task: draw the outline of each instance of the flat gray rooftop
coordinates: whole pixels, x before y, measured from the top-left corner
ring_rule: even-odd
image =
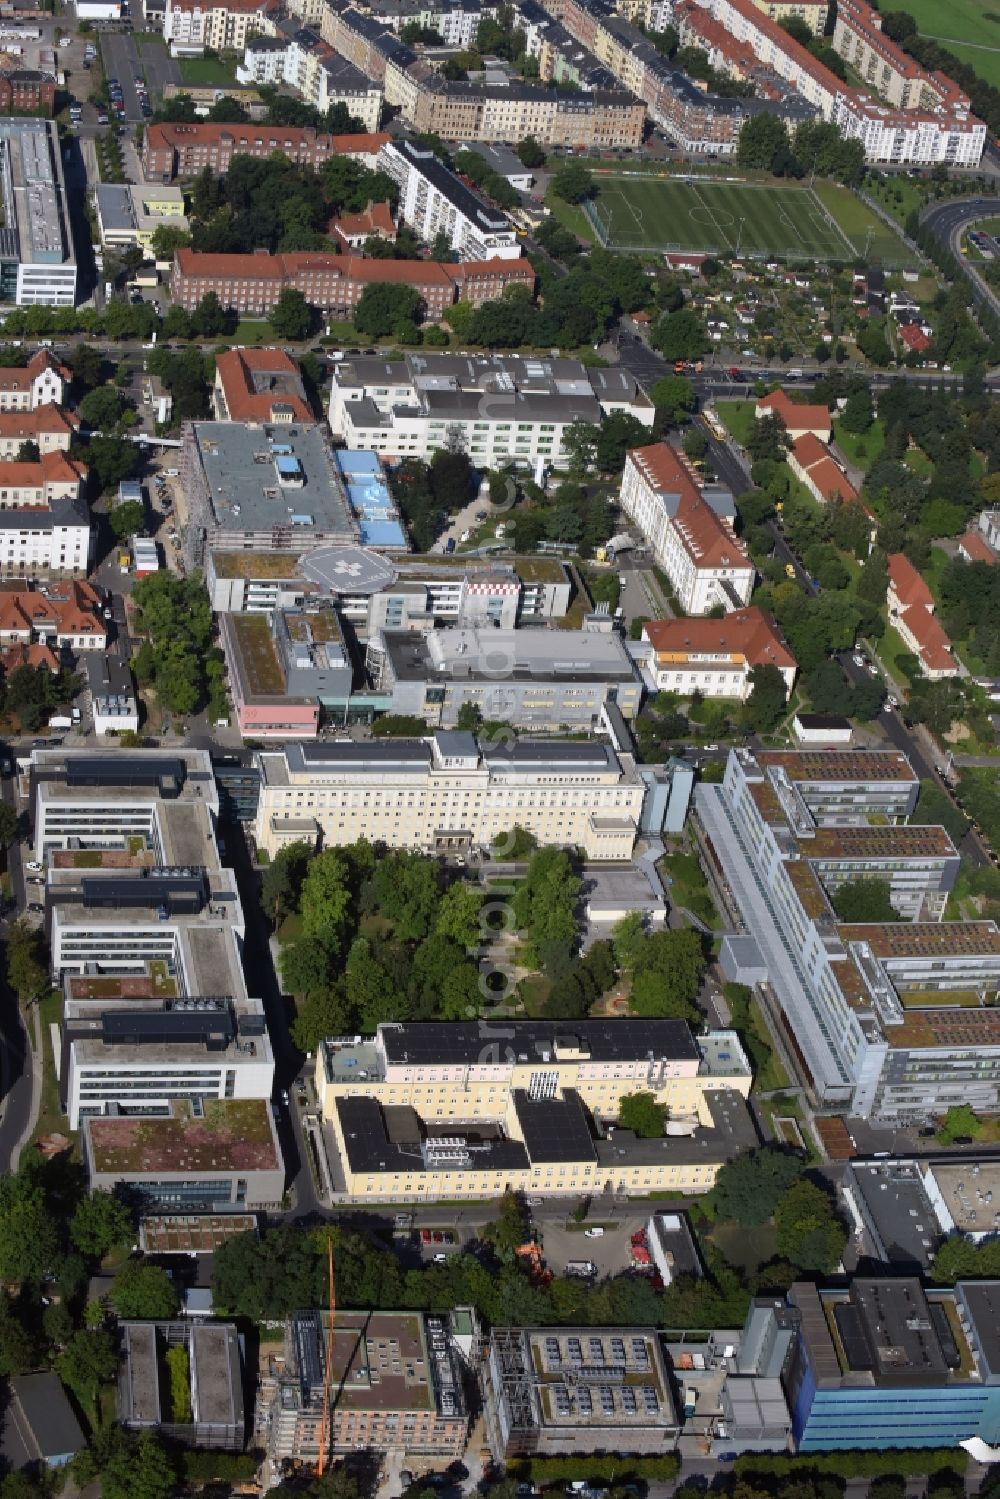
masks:
[[[942,1236],[935,1214],[915,1163],[886,1160],[875,1164],[851,1163],[846,1180],[857,1192],[877,1234],[876,1253],[881,1260],[897,1269],[905,1269],[913,1273],[927,1269]]]
[[[206,1323],[192,1327],[190,1345],[192,1389],[196,1391],[197,1405],[194,1414],[197,1422],[227,1425],[243,1422],[243,1407],[237,1327],[227,1323]]]
[[[401,681],[422,681],[431,676],[436,681],[554,680],[600,682],[610,679],[632,681],[636,670],[619,637],[613,633],[540,629],[510,630],[455,628],[435,631],[426,637],[403,631],[382,633],[394,676]]]
[[[237,422],[194,423],[193,432],[210,492],[210,502],[217,526],[228,531],[260,532],[284,526],[307,542],[311,531],[342,532],[345,543],[354,540],[356,533],[344,485],[336,469],[328,442],[319,426],[247,426]]]

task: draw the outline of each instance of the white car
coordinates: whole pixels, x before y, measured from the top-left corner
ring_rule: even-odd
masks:
[[[855,653],[852,658],[855,665],[859,667],[865,667],[866,663],[864,656],[859,653]]]
[[[592,1238],[599,1238],[604,1236],[605,1230],[603,1227],[597,1226],[585,1229],[585,1237]]]
[[[31,872],[37,872],[41,871],[43,867],[42,863],[36,860],[26,861],[25,868]]]

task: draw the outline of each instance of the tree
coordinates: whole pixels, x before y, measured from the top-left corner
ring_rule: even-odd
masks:
[[[679,422],[684,416],[695,409],[697,402],[697,397],[692,383],[682,375],[668,375],[657,381],[650,389],[650,397],[657,412],[668,426]]]
[[[828,1194],[808,1180],[802,1179],[791,1184],[776,1207],[774,1215],[779,1253],[803,1270],[828,1274],[837,1268],[847,1240],[847,1231],[836,1215]]]
[[[523,1198],[508,1188],[504,1192],[499,1205],[498,1217],[484,1226],[482,1237],[499,1249],[512,1255],[515,1249],[528,1240],[530,1225],[530,1216]]]
[[[786,684],[780,669],[769,663],[752,667],[750,674],[751,691],[743,709],[743,719],[748,728],[757,733],[767,733],[774,729],[784,716],[787,698]]]
[[[620,1102],[618,1114],[618,1127],[624,1129],[633,1131],[637,1136],[644,1138],[662,1138],[667,1115],[667,1106],[658,1103],[652,1093],[640,1092],[624,1096]]]
[[[539,168],[545,165],[546,159],[545,152],[535,138],[529,135],[520,141],[515,148],[516,153],[522,164],[529,169]]]
[[[441,897],[438,886],[436,866],[432,860],[419,852],[399,849],[388,853],[377,865],[372,884],[380,913],[393,924],[394,934],[399,940],[412,941],[426,937],[435,921]]]
[[[217,294],[213,291],[209,291],[201,298],[191,314],[191,328],[194,335],[200,338],[214,338],[226,331],[228,317]]]
[[[511,829],[496,835],[491,844],[491,856],[494,860],[515,862],[525,860],[538,848],[536,836],[516,823]]]
[[[317,938],[332,953],[338,953],[345,939],[349,924],[351,903],[350,867],[341,850],[331,847],[313,858],[301,888],[300,906],[304,936]]]
[[[192,1410],[190,1372],[190,1362],[187,1349],[183,1344],[176,1344],[166,1350],[164,1358],[169,1378],[170,1419],[174,1422],[184,1423],[192,1421]]]
[[[623,972],[630,973],[635,971],[639,960],[639,956],[647,937],[645,920],[639,912],[632,912],[617,923],[612,930],[612,942],[615,961]]]
[[[481,915],[483,896],[480,890],[466,881],[459,880],[450,886],[440,900],[434,926],[435,933],[450,938],[463,949],[477,952],[482,942]]]
[[[741,167],[769,172],[784,171],[791,156],[791,147],[787,128],[783,121],[774,114],[763,113],[749,116],[741,128],[737,149],[737,164]]]
[[[834,909],[842,922],[880,923],[901,921],[902,917],[891,903],[889,881],[865,877],[845,882],[834,891],[831,898]]]
[[[303,840],[281,848],[263,871],[261,879],[261,906],[271,917],[276,924],[282,916],[297,911],[301,895],[301,888],[314,852],[312,845]]]
[[[957,1139],[967,1138],[976,1139],[983,1129],[978,1118],[970,1106],[964,1104],[953,1106],[948,1109],[938,1129],[937,1138],[944,1145],[954,1144]]]
[[[376,282],[366,286],[355,308],[353,319],[356,330],[372,338],[381,338],[390,335],[398,325],[404,322],[419,322],[424,309],[419,293],[412,287],[401,283],[387,282]]]
[[[350,1009],[340,989],[332,987],[311,989],[297,1005],[291,1028],[292,1038],[299,1050],[307,1054],[315,1051],[324,1037],[349,1033],[352,1018]]]
[[[871,394],[869,386],[858,383],[848,396],[841,417],[841,424],[847,431],[860,434],[869,431],[874,419],[874,413]]]
[[[101,1258],[113,1248],[129,1243],[133,1233],[132,1215],[124,1203],[107,1191],[93,1191],[79,1201],[71,1220],[69,1231],[72,1242],[86,1254]]]
[[[707,330],[700,316],[691,308],[683,307],[677,311],[668,314],[657,324],[652,336],[652,344],[669,360],[696,360],[703,355],[708,346]]]
[[[0,847],[5,848],[9,847],[16,839],[19,827],[19,820],[15,809],[6,803],[0,803]]]
[[[12,1299],[6,1290],[0,1289],[0,1376],[24,1373],[36,1368],[45,1355],[28,1309],[21,1304],[23,1298]],[[0,1487],[0,1499],[4,1493]]]
[[[100,1385],[113,1383],[118,1371],[118,1353],[110,1333],[106,1329],[78,1330],[73,1334],[58,1361],[58,1371],[66,1383],[78,1392],[85,1392],[93,1401]]]
[[[173,1283],[161,1266],[143,1263],[139,1260],[129,1260],[115,1279],[109,1294],[109,1300],[120,1318],[167,1319],[176,1315],[180,1302]]]
[[[189,247],[191,241],[191,234],[175,226],[161,223],[154,231],[151,240],[151,246],[155,259],[159,261],[173,261],[177,249]]]
[[[42,1187],[35,1177],[22,1170],[17,1176],[0,1176],[0,1280],[9,1285],[42,1280],[50,1273],[58,1257],[59,1243],[56,1225]]]
[[[90,474],[96,479],[99,490],[105,492],[115,490],[122,480],[133,477],[139,469],[140,453],[136,444],[114,436],[102,435],[91,437],[88,443],[86,456]]]
[[[300,341],[308,338],[313,328],[315,315],[313,310],[300,290],[293,287],[284,287],[274,307],[268,316],[274,334],[279,338],[291,341]]]
[[[768,415],[755,420],[747,439],[746,448],[748,454],[754,464],[764,460],[783,461],[790,446],[790,440],[784,423],[779,416]]]
[[[142,531],[145,525],[145,517],[144,506],[140,500],[130,500],[116,506],[109,514],[109,525],[116,540],[121,541]]]
[[[26,1004],[39,996],[47,984],[49,974],[40,933],[22,921],[16,921],[8,928],[6,948],[6,974],[8,986],[17,994],[21,1004]]]
[[[594,180],[592,174],[582,163],[575,161],[566,161],[554,174],[550,183],[551,191],[558,197],[571,204],[578,204],[594,194]]]
[[[144,1429],[133,1448],[130,1444],[117,1451],[101,1474],[101,1492],[104,1499],[171,1499],[178,1491],[178,1481],[171,1460],[153,1432]]]
[[[764,1148],[744,1153],[719,1168],[710,1196],[717,1218],[734,1220],[745,1227],[760,1225],[770,1219],[786,1192],[802,1175],[802,1162],[795,1156],[771,1147]]]
[[[119,392],[109,385],[103,385],[90,390],[81,400],[79,406],[80,416],[87,426],[100,431],[112,431],[118,423],[125,408],[125,403]]]

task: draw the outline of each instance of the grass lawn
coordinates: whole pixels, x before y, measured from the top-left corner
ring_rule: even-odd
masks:
[[[895,176],[887,183],[876,181],[866,184],[870,195],[878,201],[903,225],[911,212],[922,208],[926,199],[926,194],[920,184],[902,176]]]
[[[40,1112],[32,1138],[33,1142],[48,1134],[61,1133],[76,1141],[60,1106],[58,1081],[56,1076],[49,1025],[60,1022],[62,1014],[62,994],[53,990],[39,1005],[39,1016],[41,1035],[43,1069]],[[29,1019],[28,1030],[32,1033]]]
[[[933,465],[925,453],[920,448],[910,447],[904,456],[904,463],[911,471],[921,476],[927,476],[933,471]]]
[[[595,241],[595,234],[583,209],[576,205],[569,204],[550,192],[546,198],[546,205],[560,224],[589,245]]]
[[[521,979],[517,992],[526,1013],[529,1017],[538,1018],[544,1013],[544,1007],[552,987],[552,981],[541,974]]]
[[[712,404],[720,420],[735,441],[745,446],[754,427],[755,417],[755,400],[718,400]]]
[[[877,418],[867,432],[860,434],[847,431],[839,419],[833,422],[835,443],[849,463],[863,471],[867,471],[881,452],[884,445],[884,427]]]
[[[899,655],[912,654],[899,635],[891,626],[887,626],[885,633],[877,647],[877,655],[888,672],[899,682],[905,685],[908,680],[897,664]]]
[[[183,82],[195,87],[223,87],[231,85],[235,82],[235,74],[218,58],[195,57],[178,59]]]
[[[914,18],[921,33],[941,42],[950,51],[973,68],[987,82],[1000,86],[1000,10],[984,5],[982,0],[952,0],[944,7],[939,0],[907,0],[906,9]]]
[[[261,320],[240,319],[233,333],[224,335],[220,341],[233,344],[251,345],[272,343],[274,339],[274,333],[269,322]]]

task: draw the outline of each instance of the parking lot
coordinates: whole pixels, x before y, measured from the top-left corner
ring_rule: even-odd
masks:
[[[137,38],[127,33],[104,31],[100,37],[101,55],[106,81],[117,80],[121,87],[124,110],[123,120],[134,125],[145,118],[137,83],[145,79],[150,93],[150,110],[167,82],[180,82],[180,70],[163,45],[150,38]]]
[[[632,1233],[646,1227],[649,1211],[638,1211],[600,1219],[606,1230],[601,1237],[587,1237],[581,1226],[569,1227],[560,1222],[546,1221],[538,1225],[545,1264],[556,1275],[564,1275],[568,1262],[589,1260],[595,1265],[597,1279],[617,1275],[631,1268],[630,1241]]]

